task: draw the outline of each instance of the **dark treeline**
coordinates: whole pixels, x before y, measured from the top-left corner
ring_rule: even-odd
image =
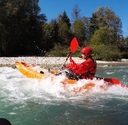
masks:
[[[94,49],[94,58],[102,60],[116,60],[120,58],[128,58],[127,46],[128,48],[128,38],[124,38],[122,34],[122,25],[121,20],[111,9],[104,7],[99,8],[93,12],[91,17],[81,16],[80,14],[80,10],[78,6],[74,6],[72,10],[72,19],[68,18],[66,11],[60,13],[57,18],[48,22],[45,14],[40,14],[40,8],[38,4],[39,0],[0,0],[0,56],[6,56],[10,57],[11,56],[64,56],[68,53],[69,49],[70,41],[75,35],[79,41],[80,47],[88,45],[92,46]]]

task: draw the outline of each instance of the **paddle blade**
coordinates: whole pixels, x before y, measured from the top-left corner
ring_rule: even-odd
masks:
[[[76,38],[77,37],[74,37],[71,42],[70,45],[70,51],[71,53],[75,53],[77,48],[78,48],[79,44],[78,46],[78,42]]]

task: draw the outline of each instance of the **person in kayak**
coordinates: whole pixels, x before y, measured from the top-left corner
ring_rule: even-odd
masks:
[[[67,73],[66,71],[66,76],[69,78],[78,80],[79,79],[93,79],[95,77],[96,69],[97,65],[96,62],[92,57],[92,51],[93,51],[91,47],[85,47],[80,51],[81,53],[81,57],[86,61],[81,62],[83,63],[77,64],[70,56],[70,64],[64,67],[69,70],[68,71]]]

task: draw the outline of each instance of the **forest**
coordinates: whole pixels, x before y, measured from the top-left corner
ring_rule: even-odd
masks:
[[[80,14],[80,10],[79,6],[75,5],[72,9],[72,19],[69,18],[66,11],[64,11],[58,15],[58,17],[50,21],[47,21],[47,16],[39,6],[39,0],[0,0],[0,56],[3,57],[31,56],[64,56],[64,57],[68,54],[69,50],[70,42],[74,36],[78,39],[79,43],[79,47],[77,52],[72,56],[79,56],[79,51],[82,47],[87,46],[91,46],[94,50],[93,55],[95,59],[102,60],[118,60],[122,58],[128,58],[128,37],[124,37],[122,33],[122,23],[120,18],[114,11],[107,7],[101,7],[96,9],[92,14],[90,18],[85,15],[81,16]]]

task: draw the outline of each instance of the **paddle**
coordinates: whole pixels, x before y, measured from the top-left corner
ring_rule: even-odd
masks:
[[[76,37],[74,37],[71,42],[70,45],[70,50],[69,54],[68,54],[66,59],[62,67],[63,68],[68,59],[71,55],[73,53],[75,53],[79,45]]]

